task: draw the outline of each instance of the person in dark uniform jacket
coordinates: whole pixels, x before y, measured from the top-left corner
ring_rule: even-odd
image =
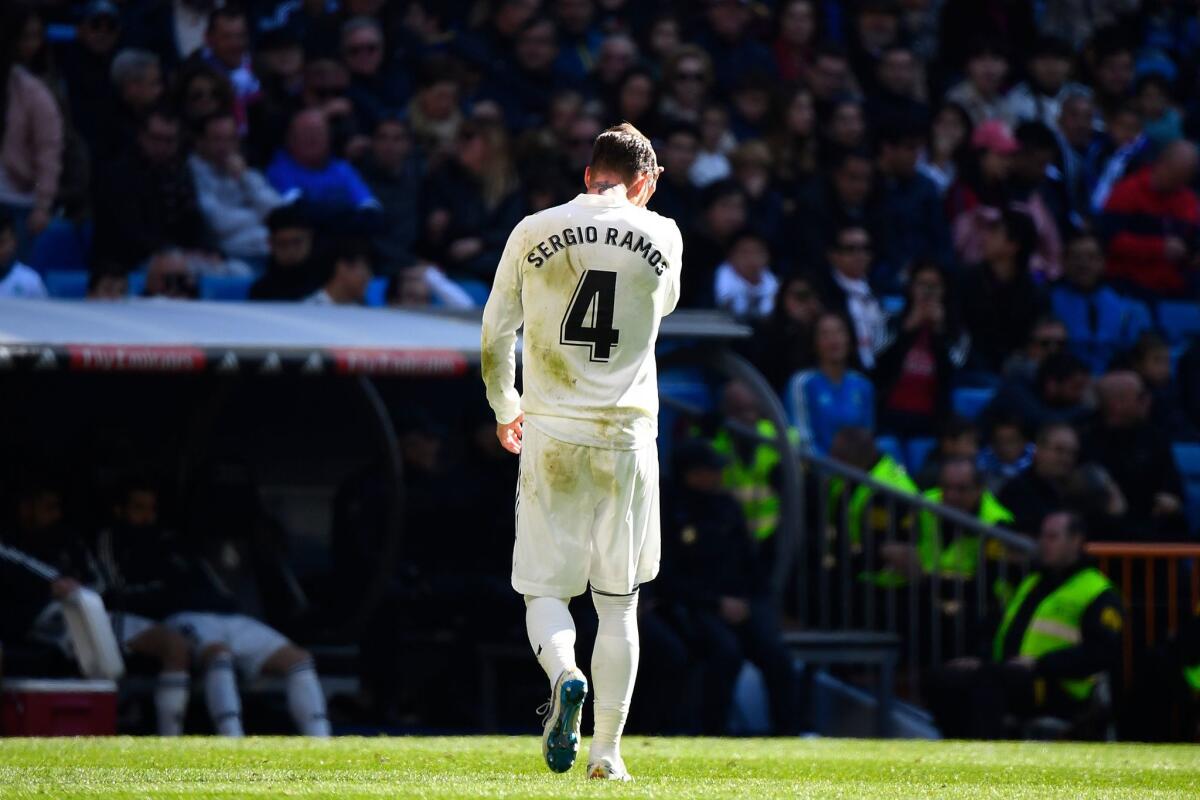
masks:
[[[757,563],[740,504],[723,488],[722,473],[726,460],[705,441],[691,440],[681,445],[676,454],[677,485],[664,490],[662,572],[655,584],[663,615],[670,619],[702,667],[704,688],[701,724],[704,734],[725,734],[734,687],[744,659],[748,659],[763,671],[770,697],[772,721],[777,733],[797,732],[798,718],[795,706],[797,683],[792,657],[782,641],[777,620],[767,596],[766,582]]]
[[[954,659],[935,673],[930,683],[930,706],[944,737],[997,739],[1006,734],[1006,717],[1025,719],[1047,715],[1075,721],[1090,705],[1099,676],[1116,674],[1120,663],[1123,613],[1120,599],[1112,585],[1084,553],[1085,528],[1081,517],[1071,512],[1057,511],[1044,517],[1038,542],[1038,564],[1017,588],[984,655]]]

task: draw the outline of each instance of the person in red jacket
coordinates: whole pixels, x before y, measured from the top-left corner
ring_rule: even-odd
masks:
[[[1153,164],[1122,179],[1114,188],[1104,208],[1103,224],[1108,240],[1108,274],[1112,279],[1126,284],[1135,292],[1156,297],[1177,297],[1189,294],[1195,280],[1195,270],[1200,256],[1200,200],[1189,187],[1200,164],[1200,156],[1194,144],[1180,140],[1168,145]]]

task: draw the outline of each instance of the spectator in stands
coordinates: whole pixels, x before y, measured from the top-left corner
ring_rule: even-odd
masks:
[[[174,74],[172,94],[173,104],[180,114],[184,132],[189,138],[197,136],[197,130],[205,120],[216,114],[235,115],[235,100],[233,86],[222,72],[205,61],[194,58],[186,63]],[[240,131],[244,123],[238,123]]]
[[[92,301],[110,301],[124,299],[129,293],[129,284],[127,272],[118,266],[112,265],[108,266],[100,265],[89,272],[86,299]]]
[[[634,66],[624,72],[615,88],[613,99],[608,106],[610,118],[625,120],[656,141],[664,133],[659,113],[659,88],[654,73],[643,67]],[[622,37],[614,37],[619,42]]]
[[[1091,522],[1097,532],[1114,529],[1113,523],[1122,519],[1126,511],[1125,499],[1107,471],[1095,464],[1079,465],[1080,439],[1074,428],[1067,424],[1059,422],[1046,425],[1038,433],[1032,464],[1005,484],[999,493],[999,500],[1014,513],[1014,528],[1026,533],[1039,530],[1043,519],[1056,510],[1068,508],[1082,515]]]
[[[274,188],[285,196],[297,195],[309,210],[313,220],[320,220],[319,227],[341,233],[367,232],[377,227],[381,218],[379,204],[353,167],[345,161],[332,155],[329,123],[323,111],[309,109],[297,113],[289,125],[286,148],[277,153],[266,173]]]
[[[1097,179],[1094,149],[1100,137],[1094,127],[1096,111],[1091,92],[1084,86],[1071,91],[1064,97],[1056,124],[1061,152],[1063,178],[1068,196],[1073,226],[1078,224],[1075,219],[1091,218],[1091,196]]]
[[[796,196],[817,178],[818,164],[818,139],[816,131],[817,122],[813,98],[807,89],[800,88],[794,90],[781,106],[780,121],[766,138],[772,154],[776,182],[785,198],[785,209],[790,205],[792,197]],[[797,0],[804,4],[808,0]]]
[[[1032,463],[1035,450],[1034,444],[1029,440],[1024,421],[1015,416],[1001,416],[992,420],[992,425],[988,435],[988,443],[979,454],[977,465],[981,473],[986,487],[995,494],[1000,494],[1003,487]]]
[[[61,603],[85,586],[103,595],[115,636],[124,653],[152,659],[161,666],[154,692],[159,736],[181,736],[189,697],[190,648],[183,636],[140,614],[131,605],[137,597],[107,583],[97,567],[97,553],[67,522],[62,488],[46,477],[27,475],[17,493],[16,525],[0,543],[0,597],[5,603],[1,632],[71,652]]]
[[[786,395],[790,419],[799,431],[802,444],[821,454],[828,453],[833,437],[839,429],[851,425],[875,431],[875,396],[873,384],[866,376],[852,369],[852,340],[845,317],[837,312],[825,311],[817,319],[814,329],[814,347],[817,367],[795,374],[789,382]]]
[[[866,123],[860,98],[851,96],[845,96],[835,100],[827,117],[823,132],[825,136],[825,147],[828,153],[837,153],[864,149],[866,144]]]
[[[75,31],[74,42],[62,43],[58,51],[60,67],[69,99],[71,120],[83,139],[94,147],[102,122],[101,117],[114,113],[113,90],[110,73],[121,30],[119,10],[110,0],[92,0],[85,5]]]
[[[961,165],[965,162],[970,146],[972,128],[970,119],[963,108],[953,103],[945,103],[934,113],[930,125],[926,151],[922,155],[919,168],[923,175],[932,180],[943,198],[956,182]]]
[[[1064,323],[1058,317],[1048,314],[1039,318],[1034,324],[1024,348],[1012,354],[1006,359],[1002,372],[1004,378],[1024,383],[1030,387],[1034,386],[1038,369],[1043,361],[1049,356],[1068,351],[1068,332]]]
[[[1077,515],[1059,511],[1045,517],[1039,530],[1037,567],[1017,588],[992,639],[981,642],[980,657],[967,656],[950,662],[932,676],[929,685],[935,718],[944,737],[996,739],[1011,735],[1005,720],[1012,715],[1023,721],[1038,715],[1051,715],[1073,721],[1086,710],[1100,674],[1115,674],[1120,664],[1123,618],[1120,596],[1084,552],[1086,534],[1083,520]]]
[[[419,72],[417,91],[408,106],[407,116],[418,145],[435,163],[453,154],[459,127],[463,121],[460,105],[460,87],[458,69],[455,62],[441,58],[431,58],[423,63]]]
[[[831,159],[826,180],[812,182],[797,199],[790,253],[796,269],[816,269],[817,261],[835,242],[834,235],[846,226],[858,226],[868,232],[871,243],[886,250],[887,222],[873,192],[875,180],[873,160],[865,150],[842,151]]]
[[[204,0],[172,0],[172,2],[141,4],[123,15],[125,20],[125,37],[130,44],[153,52],[168,72],[172,71],[179,65],[203,49],[210,16],[217,4]]]
[[[196,136],[195,150],[188,160],[195,183],[199,206],[222,254],[229,258],[242,260],[254,266],[263,265],[269,252],[268,237],[265,219],[272,210],[282,204],[282,198],[258,171],[248,167],[240,151],[236,120],[232,114],[218,113],[204,120]]]
[[[1004,416],[1014,416],[1024,421],[1029,429],[1038,429],[1050,422],[1080,422],[1089,411],[1087,402],[1092,383],[1092,376],[1086,364],[1068,353],[1057,353],[1044,359],[1038,368],[1032,385],[1018,378],[1010,378],[1002,385],[981,416],[985,427],[991,427],[992,421]]]
[[[777,21],[778,35],[772,46],[776,72],[783,81],[792,85],[805,83],[812,68],[818,32],[818,15],[813,0],[790,0],[780,4],[777,9]]]
[[[153,253],[168,246],[193,251],[203,251],[209,247],[207,228],[199,206],[192,174],[180,152],[180,126],[178,118],[169,110],[158,106],[142,118],[134,148],[119,160],[100,164],[94,188],[95,232],[92,260],[118,263],[129,269],[136,269]]]
[[[862,225],[847,223],[833,232],[826,255],[829,267],[822,280],[822,300],[825,307],[844,315],[851,325],[857,361],[869,370],[874,367],[876,355],[886,339],[886,321],[882,308],[869,283],[873,255],[871,234]]]
[[[703,188],[729,177],[731,173],[729,155],[736,146],[737,140],[730,128],[730,113],[724,105],[713,102],[706,105],[700,114],[699,131],[699,146],[696,159],[689,171],[689,177],[696,186]]]
[[[765,135],[768,125],[773,122],[773,79],[766,74],[750,72],[740,78],[730,95],[730,107],[729,130],[737,140],[745,144],[754,141],[758,141]],[[865,132],[865,125],[862,119],[861,107],[856,104],[859,128]]]
[[[1074,53],[1073,49],[1067,42],[1053,36],[1041,36],[1028,56],[1027,69],[1027,78],[1008,92],[1006,102],[1010,114],[1015,122],[1038,121],[1049,127],[1057,126],[1065,99],[1081,89],[1081,85],[1070,82]]]
[[[1054,280],[1061,274],[1062,244],[1059,227],[1067,224],[1066,197],[1060,174],[1050,171],[1051,166],[1057,164],[1060,156],[1058,140],[1051,128],[1040,122],[1023,122],[1016,128],[1015,135],[1019,148],[1013,157],[1010,190],[1011,207],[1028,214],[1034,223],[1037,236],[1035,250],[1030,262],[1030,271],[1041,280]]]
[[[1064,262],[1064,277],[1050,291],[1052,312],[1066,324],[1072,352],[1087,363],[1096,374],[1104,371],[1117,354],[1127,349],[1150,324],[1145,308],[1120,295],[1104,281],[1104,253],[1099,241],[1093,234],[1081,233],[1068,240]]]
[[[0,297],[11,298],[46,298],[48,293],[40,275],[33,269],[17,260],[16,256],[18,244],[12,214],[0,207]]]
[[[713,65],[709,54],[702,48],[690,44],[681,46],[670,55],[663,69],[664,96],[661,101],[660,113],[667,122],[699,125],[702,111],[707,101],[708,92],[713,83]]]
[[[1179,392],[1172,378],[1171,353],[1169,344],[1158,335],[1148,330],[1140,335],[1128,354],[1129,367],[1140,376],[1150,395],[1149,420],[1173,441],[1196,440],[1198,430],[1188,419],[1180,402]]]
[[[928,453],[916,474],[916,482],[924,490],[934,487],[938,482],[942,465],[952,459],[966,459],[975,464],[981,451],[980,431],[973,421],[958,415],[950,415],[940,427],[935,445]]]
[[[884,294],[897,292],[911,277],[908,272],[918,261],[930,261],[943,266],[950,266],[953,256],[943,206],[936,186],[933,181],[918,171],[918,158],[923,146],[923,137],[918,120],[902,120],[886,125],[879,134],[878,183],[883,212],[892,229],[871,279],[873,285]]]
[[[143,587],[139,601],[150,606],[141,611],[189,639],[195,661],[203,666],[207,707],[219,735],[242,737],[241,703],[237,690],[235,670],[247,681],[265,674],[284,676],[289,711],[298,730],[306,736],[328,737],[330,732],[324,697],[311,655],[266,624],[240,613],[238,599],[216,578],[213,569],[198,552],[194,542],[183,541],[160,523],[157,489],[143,481],[129,481],[113,501],[113,525],[100,532],[96,543],[106,584],[132,593]]]
[[[376,19],[360,15],[343,24],[341,35],[341,54],[350,71],[349,98],[354,105],[360,130],[368,131],[374,130],[379,120],[404,108],[411,95],[406,71],[389,62],[382,28]]]
[[[955,171],[955,179],[946,192],[947,215],[951,221],[954,246],[960,261],[970,263],[980,259],[983,235],[989,222],[994,221],[996,210],[1007,206],[1011,189],[1010,185],[1014,156],[1019,149],[1019,144],[1009,128],[998,120],[990,120],[975,127],[970,133],[970,143]]]
[[[1195,285],[1196,240],[1200,229],[1200,200],[1189,186],[1195,176],[1200,159],[1195,145],[1186,141],[1177,141],[1167,146],[1153,164],[1125,178],[1116,184],[1104,207],[1103,227],[1108,239],[1108,275],[1115,281],[1143,295],[1154,297],[1176,297],[1188,295]]]
[[[164,90],[162,71],[158,57],[146,50],[122,49],[111,61],[110,76],[115,102],[97,108],[96,127],[91,150],[93,162],[97,167],[123,154],[138,135],[140,122],[162,101]]]
[[[767,596],[767,585],[740,507],[722,483],[722,473],[729,461],[705,441],[693,440],[680,445],[674,459],[678,484],[664,497],[664,570],[656,582],[657,597],[669,610],[665,612],[700,659],[704,675],[702,730],[707,735],[726,735],[734,687],[744,659],[750,659],[765,675],[771,702],[771,718],[777,733],[794,733],[798,728],[796,701],[798,688],[791,655],[780,638],[779,626]]]
[[[1097,462],[1110,473],[1127,501],[1128,509],[1124,523],[1125,531],[1129,539],[1168,538],[1182,535],[1186,529],[1182,511],[1182,482],[1175,463],[1169,439],[1149,421],[1150,396],[1140,376],[1132,371],[1115,371],[1105,375],[1097,382],[1098,410],[1096,418],[1083,435],[1083,453],[1085,460]]]
[[[0,211],[11,216],[19,254],[25,255],[32,240],[49,224],[54,207],[62,166],[62,152],[64,140],[64,125],[61,112],[50,90],[20,63],[18,46],[23,28],[20,5],[13,4],[0,13],[0,80],[3,84],[0,93]]]
[[[267,216],[266,223],[268,230],[269,256],[265,272],[249,289],[249,300],[301,300],[319,288],[323,272],[314,245],[315,230],[306,212],[295,204],[278,207]]]
[[[372,193],[380,202],[384,219],[382,230],[373,237],[373,244],[380,257],[379,270],[381,274],[390,275],[412,262],[419,231],[420,218],[418,208],[420,180],[420,166],[407,123],[397,116],[381,112],[373,132],[371,150],[356,165]]]
[[[696,160],[699,146],[699,132],[693,125],[677,124],[667,130],[657,150],[660,162],[664,169],[649,207],[656,212],[675,220],[682,230],[688,231],[701,209],[701,190],[691,181],[690,172]]]
[[[680,305],[689,308],[711,308],[716,304],[711,294],[717,268],[725,258],[734,236],[747,226],[746,202],[744,194],[735,181],[719,181],[704,188],[702,195],[701,213],[685,233],[685,250],[690,253],[688,265],[690,279],[682,283]]]
[[[1030,275],[1030,263],[1036,244],[1036,230],[1030,216],[1007,208],[987,227],[983,240],[982,254],[983,262],[969,267],[963,275],[961,291],[963,316],[972,341],[971,364],[974,368],[995,372],[999,370],[1008,354],[1021,347],[1027,340],[1032,327],[1045,305],[1044,297]]]
[[[155,253],[150,257],[146,269],[146,277],[144,296],[149,297],[167,298],[177,300],[193,300],[200,297],[196,275],[183,252],[178,249],[170,248]]]
[[[365,301],[366,291],[372,277],[371,252],[368,244],[358,240],[343,240],[336,247],[331,260],[331,265],[325,281],[321,288],[307,298],[304,302],[314,305],[362,305]]]
[[[427,176],[423,196],[425,214],[423,235],[426,252],[453,277],[477,280],[489,285],[506,240],[523,214],[523,201],[516,184],[516,174],[508,153],[506,136],[500,126],[470,121],[461,125],[456,155]]]
[[[1180,405],[1187,418],[1195,428],[1200,429],[1200,340],[1194,340],[1180,358],[1175,367],[1175,380],[1178,390]]]
[[[890,321],[885,342],[877,357],[874,378],[879,394],[879,430],[904,437],[933,435],[949,410],[950,390],[955,370],[964,364],[971,345],[957,316],[957,305],[948,293],[944,273],[937,265],[926,262],[915,265],[911,271],[905,309]]]
[[[975,125],[991,120],[998,120],[1007,124],[1012,123],[1012,114],[1002,92],[1009,67],[1008,58],[1002,46],[992,40],[976,41],[976,46],[971,47],[966,62],[966,78],[947,92],[945,99],[963,107]]]
[[[717,268],[714,290],[717,307],[729,312],[738,320],[751,322],[761,320],[772,315],[780,283],[770,267],[770,251],[764,237],[754,231],[748,230],[737,235],[732,242],[727,260]]]
[[[845,52],[834,44],[826,44],[817,48],[807,82],[814,99],[819,118],[825,119],[836,99],[848,95],[852,96],[861,94]]]
[[[729,92],[734,88],[740,76],[748,72],[774,74],[774,62],[767,47],[750,35],[752,19],[749,5],[738,0],[710,0],[705,13],[706,29],[698,36],[698,41],[712,60],[715,82],[722,90]]]
[[[1124,178],[1142,169],[1153,158],[1149,140],[1142,130],[1142,122],[1137,107],[1131,103],[1125,103],[1105,113],[1104,118],[1105,130],[1097,151],[1093,154],[1094,170],[1096,177],[1089,201],[1091,211],[1096,217],[1101,215],[1116,184]]]
[[[911,48],[899,43],[893,43],[883,48],[873,75],[875,86],[868,94],[866,105],[867,118],[872,129],[884,129],[897,120],[908,120],[922,127],[929,123],[930,114],[924,95],[920,65]]]
[[[1136,101],[1143,118],[1143,131],[1156,151],[1173,142],[1183,138],[1183,120],[1180,111],[1172,105],[1172,86],[1167,77],[1157,73],[1151,73],[1139,77],[1136,86]]]
[[[782,394],[791,375],[814,366],[813,336],[815,323],[823,308],[813,280],[805,275],[794,275],[784,280],[771,317],[758,325],[754,336],[748,344],[752,351],[752,360],[776,390]]]
[[[749,226],[762,236],[769,246],[777,248],[782,238],[784,214],[784,199],[773,183],[772,157],[769,146],[761,140],[756,139],[739,145],[730,155],[733,177],[741,187],[746,197]]]
[[[433,265],[423,264],[416,264],[398,269],[389,279],[386,294],[387,305],[395,308],[416,309],[435,307],[454,309],[466,309],[475,307],[476,303],[464,289],[449,279],[443,272]]]
[[[234,114],[243,127],[247,120],[247,107],[256,100],[261,90],[260,82],[253,72],[249,48],[248,21],[245,12],[235,5],[216,7],[209,16],[205,34],[205,45],[199,57],[218,70],[228,79],[234,90]]]
[[[483,96],[498,103],[503,111],[505,123],[514,130],[523,131],[536,126],[545,113],[549,99],[559,90],[575,88],[578,82],[573,76],[557,70],[555,66],[561,51],[557,26],[549,17],[533,17],[523,25],[516,37],[510,61],[506,68],[486,76],[480,91]]]

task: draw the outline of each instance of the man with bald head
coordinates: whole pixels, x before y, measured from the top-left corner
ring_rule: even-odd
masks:
[[[355,169],[347,162],[332,155],[329,121],[325,112],[318,109],[306,109],[296,113],[289,122],[285,146],[276,155],[266,173],[270,182],[285,198],[302,201],[312,218],[342,234],[369,233],[381,215],[379,204]]]
[[[1200,200],[1190,187],[1200,165],[1200,153],[1192,142],[1180,140],[1167,145],[1154,163],[1122,179],[1113,189],[1105,205],[1101,224],[1108,241],[1108,275],[1137,293],[1157,298],[1186,296],[1194,293],[1199,252],[1196,245],[1200,236]]]
[[[1108,471],[1127,501],[1126,518],[1120,528],[1124,537],[1157,538],[1178,536],[1185,532],[1181,501],[1182,487],[1169,440],[1149,422],[1150,396],[1139,375],[1131,371],[1113,371],[1103,376],[1096,385],[1099,404],[1095,419],[1084,435],[1083,460],[1096,462]]]

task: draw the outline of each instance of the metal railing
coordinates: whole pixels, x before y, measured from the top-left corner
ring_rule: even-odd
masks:
[[[1100,569],[1118,586],[1130,619],[1123,627],[1123,659],[1125,680],[1129,682],[1133,673],[1134,656],[1138,638],[1145,647],[1155,645],[1161,625],[1169,637],[1177,632],[1182,616],[1192,613],[1200,613],[1200,544],[1094,542],[1087,545],[1088,553],[1098,560]],[[1142,561],[1140,572],[1134,568],[1137,561]],[[1160,576],[1166,593],[1159,591]],[[1181,613],[1180,606],[1186,600],[1187,608]],[[1187,586],[1186,594],[1182,591],[1184,582]]]

